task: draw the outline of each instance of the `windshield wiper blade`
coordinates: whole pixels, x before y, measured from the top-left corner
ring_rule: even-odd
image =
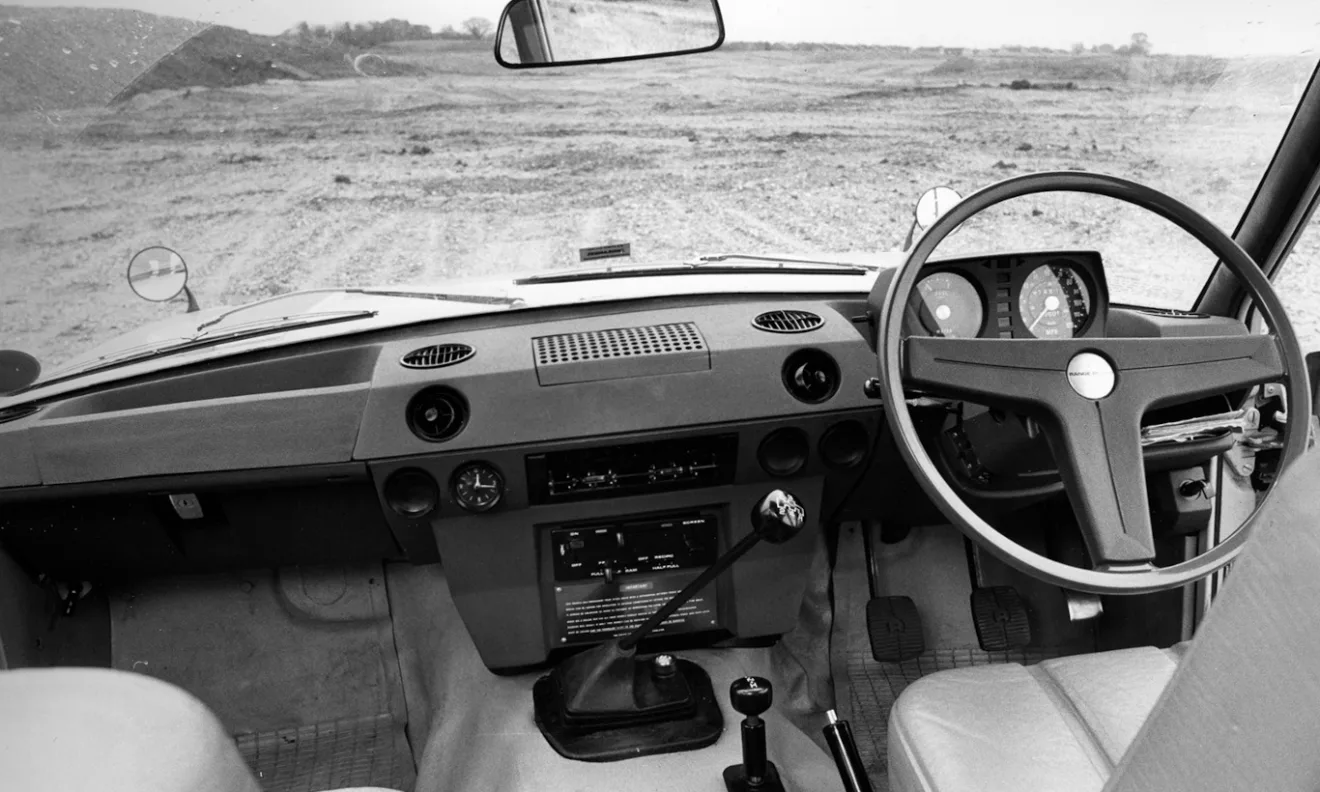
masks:
[[[515,298],[497,296],[400,290],[357,288],[323,288],[298,291],[274,296],[252,303],[233,308],[199,325],[196,329],[199,333],[217,325],[235,315],[276,302],[307,297],[316,294],[361,294],[371,296],[434,300],[452,302],[463,302],[487,305],[505,305],[517,308],[522,302]],[[322,312],[316,315],[322,315],[327,312]]]
[[[823,266],[856,272],[868,272],[878,270],[880,266],[846,262],[779,256],[770,256],[735,253],[723,253],[719,254],[704,254],[696,256],[690,266],[701,267],[710,263],[722,263],[736,260],[775,263],[786,265],[799,264],[805,264]]]
[[[396,297],[488,305],[500,305],[512,307],[518,307],[524,305],[525,301],[520,298],[491,295],[478,295],[451,293],[377,289],[349,289],[344,291],[376,296]]]
[[[644,265],[632,265],[623,267],[546,273],[518,279],[517,284],[540,284],[621,278],[665,276],[678,276],[698,274],[711,275],[730,274],[735,275],[758,274],[818,274],[851,275],[866,274],[876,270],[868,266],[827,262],[803,261],[745,256],[729,256],[728,258],[752,263],[725,262],[724,258],[701,258],[688,263],[650,266]]]

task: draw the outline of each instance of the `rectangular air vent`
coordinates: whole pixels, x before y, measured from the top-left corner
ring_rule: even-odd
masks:
[[[533,338],[533,347],[539,382],[542,386],[710,370],[709,349],[694,322],[677,323],[563,334]]]

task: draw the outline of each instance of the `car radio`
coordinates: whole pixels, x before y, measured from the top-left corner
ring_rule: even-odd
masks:
[[[722,434],[652,442],[590,448],[530,455],[526,459],[530,502],[535,505],[721,485],[733,483],[739,439],[736,434]]]

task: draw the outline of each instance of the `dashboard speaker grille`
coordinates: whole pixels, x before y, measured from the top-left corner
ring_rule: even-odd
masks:
[[[472,358],[475,354],[475,350],[471,347],[464,344],[449,343],[430,346],[415,350],[402,357],[401,363],[405,368],[428,369],[440,368],[454,365]]]
[[[695,322],[676,323],[581,332],[533,338],[534,357],[541,385],[546,385],[709,370],[709,349]]]
[[[823,326],[824,320],[818,315],[810,312],[798,310],[775,310],[758,315],[753,321],[753,325],[757,328],[768,332],[781,333],[800,333],[809,332]]]

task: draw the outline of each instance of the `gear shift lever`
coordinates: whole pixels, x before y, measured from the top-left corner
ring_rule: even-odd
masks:
[[[726,767],[723,776],[728,792],[783,792],[784,788],[775,765],[767,760],[765,723],[759,716],[769,709],[772,703],[773,691],[770,681],[760,677],[749,676],[735,680],[730,687],[731,704],[736,711],[746,716],[741,727],[743,764]]]
[[[703,747],[717,739],[724,723],[710,691],[709,676],[697,664],[677,658],[662,664],[640,664],[634,654],[640,642],[762,540],[778,545],[795,537],[805,523],[805,512],[797,499],[786,491],[774,490],[757,503],[750,516],[753,529],[630,634],[568,658],[536,683],[533,691],[536,721],[552,747],[569,758],[601,761]],[[681,730],[684,736],[665,735],[656,725],[673,723],[680,725],[702,718],[705,728]]]

